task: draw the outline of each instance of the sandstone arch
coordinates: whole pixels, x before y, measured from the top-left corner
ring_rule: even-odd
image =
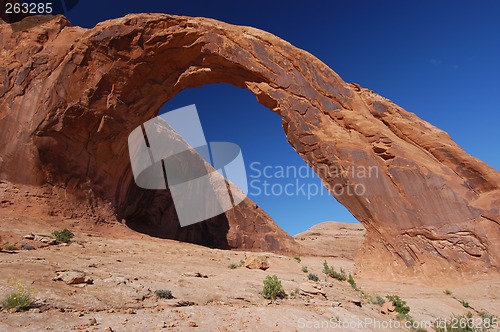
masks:
[[[7,145],[0,149],[1,178],[33,184],[48,183],[63,187],[74,195],[109,201],[118,213],[125,210],[131,182],[125,139],[133,128],[154,116],[165,102],[182,89],[211,83],[224,82],[251,90],[262,104],[280,115],[288,141],[310,166],[341,169],[354,165],[379,167],[379,177],[356,177],[349,173],[319,174],[324,183],[330,186],[365,185],[365,195],[336,195],[337,199],[367,228],[366,242],[357,262],[359,269],[434,274],[454,272],[471,274],[500,269],[500,173],[467,154],[445,133],[382,97],[355,84],[347,84],[332,70],[313,56],[268,33],[248,27],[239,27],[208,19],[146,14],[140,14],[105,22],[89,30],[69,26],[65,18],[59,17],[26,33],[14,33],[4,23],[1,27],[6,51],[0,57],[8,65],[2,74],[3,84],[0,88],[0,140],[5,143],[15,135],[23,149]],[[292,239],[283,239],[284,247],[293,248]],[[280,232],[272,227],[267,231],[276,234]],[[14,167],[21,162],[25,168]]]

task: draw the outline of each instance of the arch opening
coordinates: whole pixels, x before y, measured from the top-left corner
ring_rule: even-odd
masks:
[[[260,207],[286,232],[291,235],[301,233],[316,224],[327,221],[359,222],[341,204],[337,202],[325,188],[320,179],[288,143],[283,131],[281,117],[255,101],[255,97],[250,91],[226,84],[209,84],[200,87],[182,90],[160,108],[160,114],[191,104],[197,105],[198,112],[207,142],[226,141],[238,144],[242,150],[248,182],[248,198]],[[172,239],[225,249],[230,247],[227,241],[229,222],[225,213],[199,224],[180,228],[170,190],[150,190],[139,188],[131,178],[125,199],[120,205],[124,208],[120,213],[131,229],[156,237]]]

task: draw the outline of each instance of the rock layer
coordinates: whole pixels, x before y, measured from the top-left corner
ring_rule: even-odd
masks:
[[[182,89],[222,82],[251,90],[259,102],[280,115],[288,141],[321,178],[332,193],[367,228],[366,239],[357,259],[360,270],[434,275],[443,273],[478,274],[500,269],[500,173],[464,152],[447,134],[384,98],[355,84],[346,84],[336,73],[315,57],[268,33],[249,27],[239,27],[208,19],[152,14],[139,14],[104,22],[89,30],[70,26],[66,19],[59,17],[25,32],[17,32],[5,23],[0,26],[2,46],[0,76],[0,143],[0,178],[19,183],[36,184],[50,183],[71,196],[94,202],[109,202],[120,218],[129,218],[144,211],[143,201],[156,200],[162,208],[169,199],[168,194],[136,193],[128,160],[127,136],[136,127],[156,115],[160,107]],[[254,242],[259,240],[263,247],[287,247],[295,244],[249,200],[236,209],[226,214],[226,239],[233,239],[236,247],[259,247]],[[210,227],[191,231],[198,236]]]

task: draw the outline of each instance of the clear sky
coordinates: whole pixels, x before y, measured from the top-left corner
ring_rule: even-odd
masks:
[[[347,82],[355,82],[384,96],[450,134],[452,138],[468,152],[500,170],[500,28],[500,2],[496,1],[310,1],[306,2],[282,1],[163,1],[152,0],[132,1],[104,1],[80,0],[79,4],[67,15],[74,25],[90,27],[103,20],[119,17],[129,13],[155,12],[215,18],[229,23],[253,26],[270,32],[313,54],[332,68]],[[304,162],[286,142],[279,117],[260,105],[249,91],[218,84],[183,91],[165,105],[163,111],[196,103],[208,141],[233,141],[241,146],[250,182],[266,166],[304,166]],[[298,233],[319,222],[330,220],[356,222],[350,213],[327,194],[308,197],[299,191],[297,195],[265,195],[263,180],[250,186],[249,196],[276,220],[281,227],[291,234]],[[321,186],[318,178],[301,178],[297,188],[302,184],[314,190]],[[268,179],[269,185],[295,182],[293,178]]]

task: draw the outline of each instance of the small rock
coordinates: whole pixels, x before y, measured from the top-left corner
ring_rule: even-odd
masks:
[[[390,313],[395,311],[395,307],[393,303],[391,301],[387,301],[389,302],[385,302],[382,306],[381,311],[382,314],[386,314],[386,315]]]
[[[316,285],[315,283],[307,282],[306,283],[302,283],[300,286],[299,291],[301,295],[320,295],[326,298],[326,293],[322,290],[320,286]]]
[[[104,331],[105,332],[114,332],[114,330],[110,327],[109,326],[105,328]]]
[[[260,269],[265,271],[266,270],[270,267],[267,256],[258,255],[260,256],[254,255],[250,255],[246,258],[245,263],[245,267],[251,269]]]
[[[128,308],[126,311],[127,314],[136,314],[135,310],[131,308]]]
[[[54,238],[50,236],[46,235],[35,235],[34,240],[37,241],[50,245],[53,245],[58,244],[57,240]]]
[[[174,305],[176,307],[192,306],[196,304],[197,303],[195,303],[191,301],[183,300],[179,300],[181,301],[177,301]]]
[[[29,234],[28,234],[22,237],[25,239],[29,240],[33,240],[35,239],[35,235],[31,233]]]
[[[52,280],[57,281],[62,281],[66,283],[67,284],[92,284],[93,280],[92,279],[87,277],[84,272],[78,271],[58,271],[56,277]]]
[[[21,247],[21,249],[26,250],[34,250],[35,248],[31,246],[26,244],[22,244]]]
[[[28,310],[30,311],[28,312],[33,313],[39,313],[42,311],[38,308],[32,308]]]
[[[113,283],[117,285],[123,284],[124,285],[130,283],[130,281],[127,277],[121,276],[114,276],[104,279],[104,282],[108,282]]]
[[[362,307],[362,302],[360,301],[354,300],[350,301],[357,306],[360,307]]]
[[[181,275],[188,277],[193,277],[204,278],[208,278],[208,276],[200,273],[201,272],[186,272],[188,273],[184,273]]]
[[[91,318],[89,319],[89,323],[92,327],[93,326],[97,325],[97,320],[95,318]]]
[[[198,327],[198,324],[196,322],[190,321],[188,324],[189,327]]]
[[[166,328],[167,326],[166,322],[165,321],[161,321],[157,326],[159,328]]]
[[[336,301],[332,302],[332,306],[335,307],[341,307],[342,306],[341,302],[334,302]]]
[[[168,328],[172,328],[177,326],[178,325],[177,322],[173,321],[174,322],[167,323],[166,326]]]

